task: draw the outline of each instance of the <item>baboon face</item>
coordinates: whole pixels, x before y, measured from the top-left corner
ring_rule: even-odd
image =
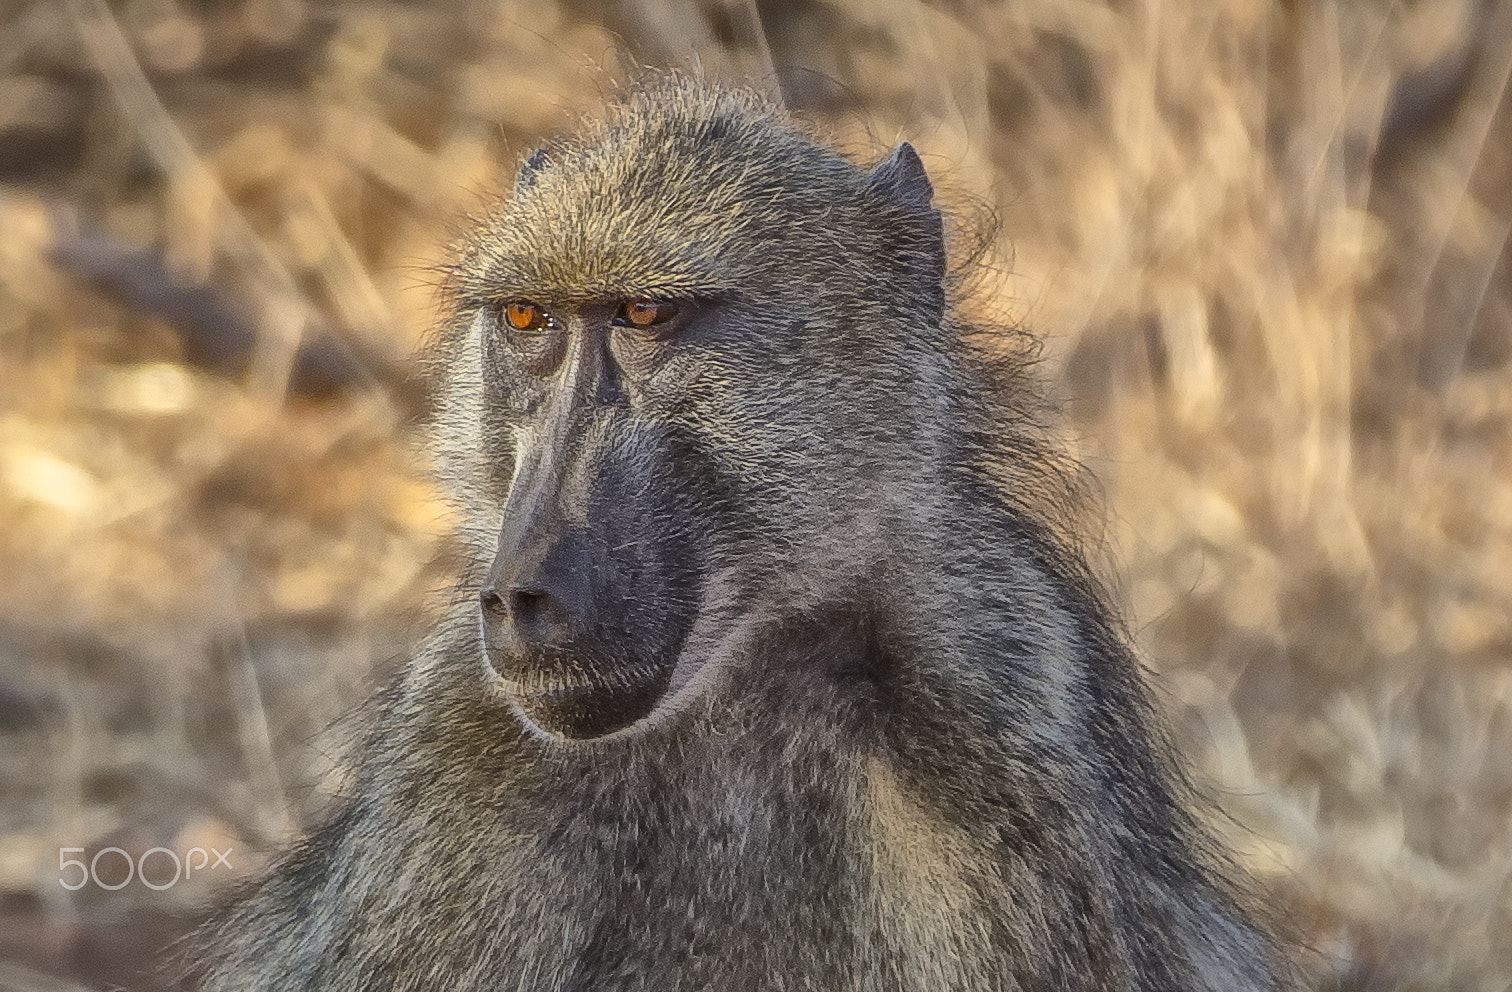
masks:
[[[693,100],[686,112],[629,113],[575,144],[536,154],[522,168],[511,202],[480,231],[458,266],[456,289],[477,365],[477,400],[468,409],[482,424],[481,469],[503,521],[480,601],[487,660],[516,708],[536,730],[558,738],[597,738],[639,723],[682,688],[726,633],[719,618],[758,616],[851,580],[833,561],[865,558],[884,530],[883,498],[932,457],[919,413],[931,400],[920,391],[941,319],[943,248],[923,169],[907,145],[869,173],[800,137],[785,124],[741,107]]]
[[[591,738],[624,728],[649,714],[665,691],[698,605],[706,557],[704,511],[707,500],[695,453],[676,424],[647,410],[642,390],[661,362],[670,337],[694,319],[694,305],[613,300],[536,302],[517,299],[484,308],[478,316],[491,407],[512,440],[510,481],[495,558],[479,596],[488,661],[521,714],[538,730],[563,738]]]

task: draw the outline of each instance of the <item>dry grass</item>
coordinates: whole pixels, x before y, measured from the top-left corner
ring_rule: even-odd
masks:
[[[823,133],[866,156],[906,134],[959,202],[985,196],[1003,219],[1005,269],[994,304],[1047,336],[1048,370],[1067,400],[1071,435],[1106,486],[1112,570],[1177,725],[1222,798],[1233,840],[1316,947],[1319,983],[1340,989],[1507,989],[1512,977],[1512,473],[1512,100],[1512,7],[1489,0],[1345,3],[866,0],[561,0],[126,0],[10,0],[0,14],[0,672],[0,960],[53,974],[152,990],[153,942],[178,932],[228,879],[211,872],[167,890],[60,888],[58,848],[235,846],[238,871],[310,820],[339,784],[344,715],[396,664],[447,587],[448,521],[427,487],[407,429],[416,401],[401,364],[433,319],[428,282],[453,222],[500,186],[533,139],[596,107],[629,53],[652,65],[699,59],[716,76],[774,80]]]

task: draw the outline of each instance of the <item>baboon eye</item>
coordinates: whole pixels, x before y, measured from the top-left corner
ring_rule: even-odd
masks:
[[[562,358],[565,340],[559,323],[550,313],[537,304],[524,300],[511,300],[494,305],[492,312],[493,326],[507,346],[507,350],[524,369],[532,374],[543,375],[555,368]]]
[[[613,322],[618,325],[639,329],[647,329],[663,324],[672,319],[677,313],[676,305],[668,302],[648,300],[631,300],[623,303]]]
[[[544,310],[532,303],[524,301],[508,301],[502,308],[502,315],[509,328],[518,331],[537,331],[545,328],[551,320]]]

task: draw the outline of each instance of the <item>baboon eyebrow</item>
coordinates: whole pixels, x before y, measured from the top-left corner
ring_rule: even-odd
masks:
[[[690,292],[686,287],[652,283],[644,284],[631,284],[623,288],[587,287],[565,289],[561,287],[521,282],[494,282],[478,280],[476,285],[463,286],[456,298],[458,305],[469,312],[519,300],[531,302],[550,312],[568,306],[587,304],[610,305],[639,300],[675,304],[681,307],[705,309],[727,301],[731,294],[706,291]]]
[[[646,299],[685,302],[714,301],[731,295],[727,287],[697,274],[671,275],[661,272],[649,277],[629,275],[574,282],[544,278],[500,265],[483,265],[471,271],[462,271],[457,279],[459,303],[482,305],[509,299],[528,299],[544,304],[575,304],[635,299]]]
[[[485,301],[508,297],[577,302],[608,299],[650,298],[673,300],[705,299],[730,295],[738,288],[712,264],[712,259],[680,257],[675,249],[632,260],[622,256],[627,247],[614,241],[601,245],[565,244],[545,245],[526,239],[527,243],[489,250],[480,248],[453,267],[453,279],[459,301]]]

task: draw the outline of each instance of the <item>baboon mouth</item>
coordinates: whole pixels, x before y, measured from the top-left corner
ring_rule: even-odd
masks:
[[[644,670],[629,674],[617,673],[613,679],[601,679],[579,673],[545,678],[537,676],[522,681],[501,676],[502,685],[525,719],[537,729],[552,737],[578,740],[599,737],[627,727],[649,715],[664,693],[670,673]]]

